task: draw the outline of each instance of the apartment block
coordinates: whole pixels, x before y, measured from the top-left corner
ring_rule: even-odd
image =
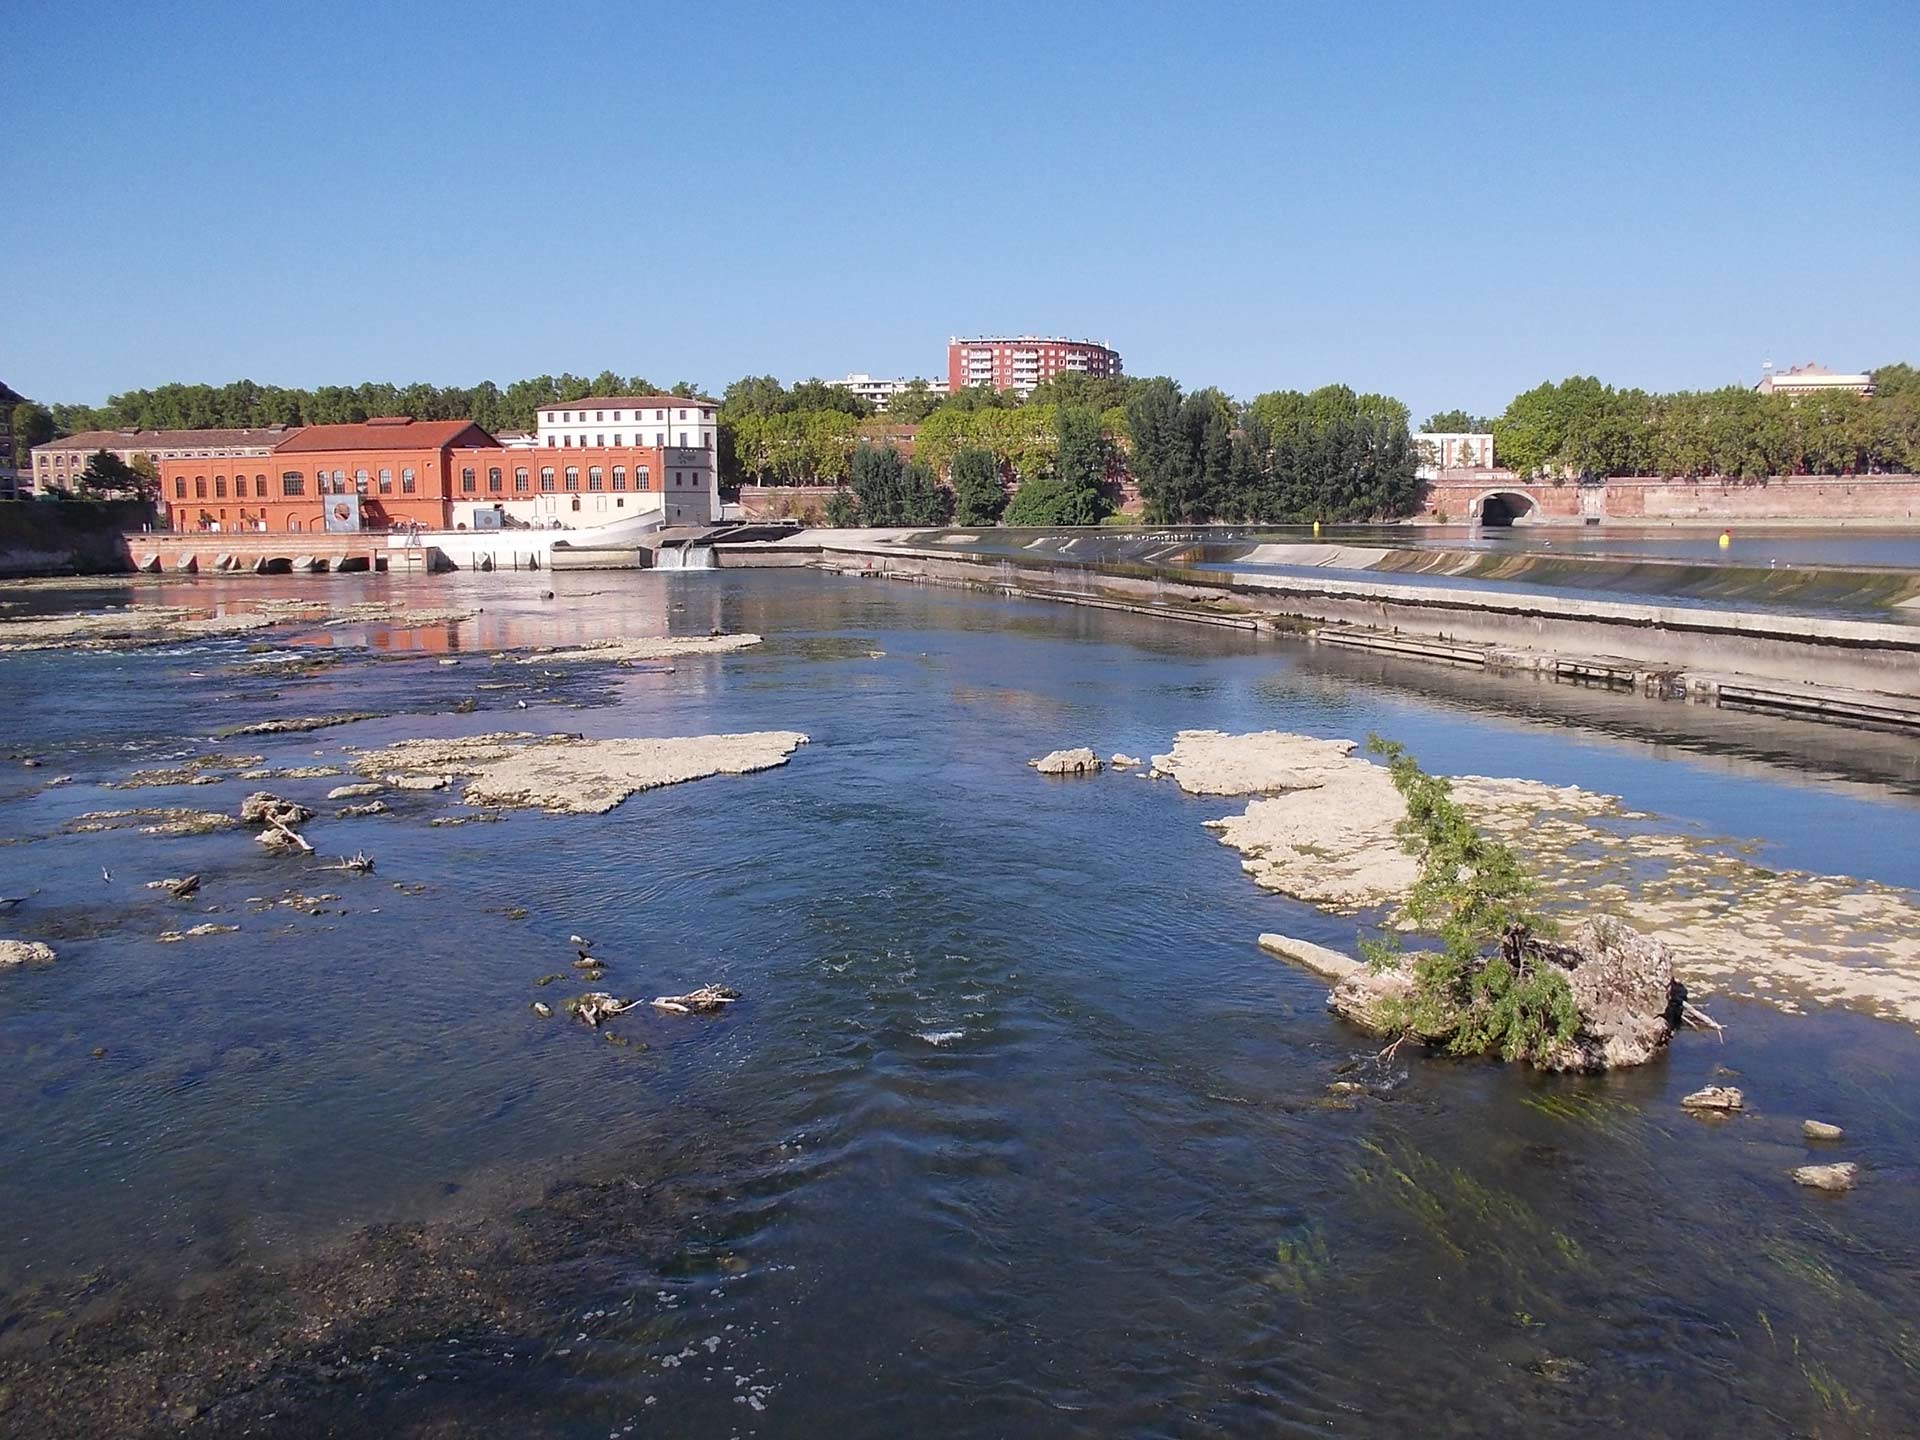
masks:
[[[1123,374],[1121,355],[1105,343],[1052,337],[1002,337],[950,338],[948,349],[948,388],[952,391],[978,386],[1024,394],[1067,370],[1098,378],[1111,378]]]

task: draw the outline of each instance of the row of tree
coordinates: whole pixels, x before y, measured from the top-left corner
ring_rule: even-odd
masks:
[[[1139,485],[1148,522],[1193,523],[1215,520],[1272,523],[1382,519],[1407,515],[1416,507],[1419,456],[1410,437],[1406,406],[1388,396],[1356,394],[1346,386],[1328,386],[1312,392],[1269,391],[1242,408],[1216,389],[1183,394],[1175,381],[1151,381],[1127,406],[1131,474]]]
[[[592,396],[666,393],[694,397],[698,388],[684,381],[664,390],[646,379],[605,371],[596,376],[543,375],[501,387],[489,380],[470,387],[378,382],[310,389],[260,385],[247,379],[220,386],[175,383],[111,395],[104,406],[56,404],[41,412],[61,434],[126,428],[167,429],[237,428],[361,422],[376,415],[406,414],[419,419],[471,419],[489,431],[533,429],[538,406]]]
[[[1711,391],[1652,394],[1638,389],[1617,389],[1589,376],[1543,384],[1516,397],[1491,427],[1499,463],[1524,475],[1593,478],[1622,475],[1765,477],[1778,475],[1920,470],[1920,371],[1900,363],[1874,371],[1875,391],[1870,398],[1848,392],[1796,396],[1733,386]]]

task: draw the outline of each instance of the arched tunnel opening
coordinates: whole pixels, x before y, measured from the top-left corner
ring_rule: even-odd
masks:
[[[1480,505],[1480,524],[1484,527],[1508,527],[1525,520],[1535,510],[1535,503],[1528,497],[1521,494],[1503,492],[1486,496]]]

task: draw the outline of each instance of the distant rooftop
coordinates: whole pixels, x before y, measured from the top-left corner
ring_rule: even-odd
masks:
[[[46,443],[36,449],[97,451],[103,449],[224,449],[247,447],[273,448],[300,427],[275,426],[252,428],[168,429],[148,429],[137,427],[82,432]]]
[[[717,402],[706,398],[656,394],[636,396],[590,396],[568,401],[557,401],[538,406],[537,410],[542,413],[558,410],[576,410],[584,408],[692,408],[717,409]]]

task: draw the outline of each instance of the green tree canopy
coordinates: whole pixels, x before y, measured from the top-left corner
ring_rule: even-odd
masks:
[[[955,500],[955,521],[968,526],[996,524],[1008,504],[1000,464],[992,452],[976,445],[965,445],[954,454],[949,467],[949,477]]]

